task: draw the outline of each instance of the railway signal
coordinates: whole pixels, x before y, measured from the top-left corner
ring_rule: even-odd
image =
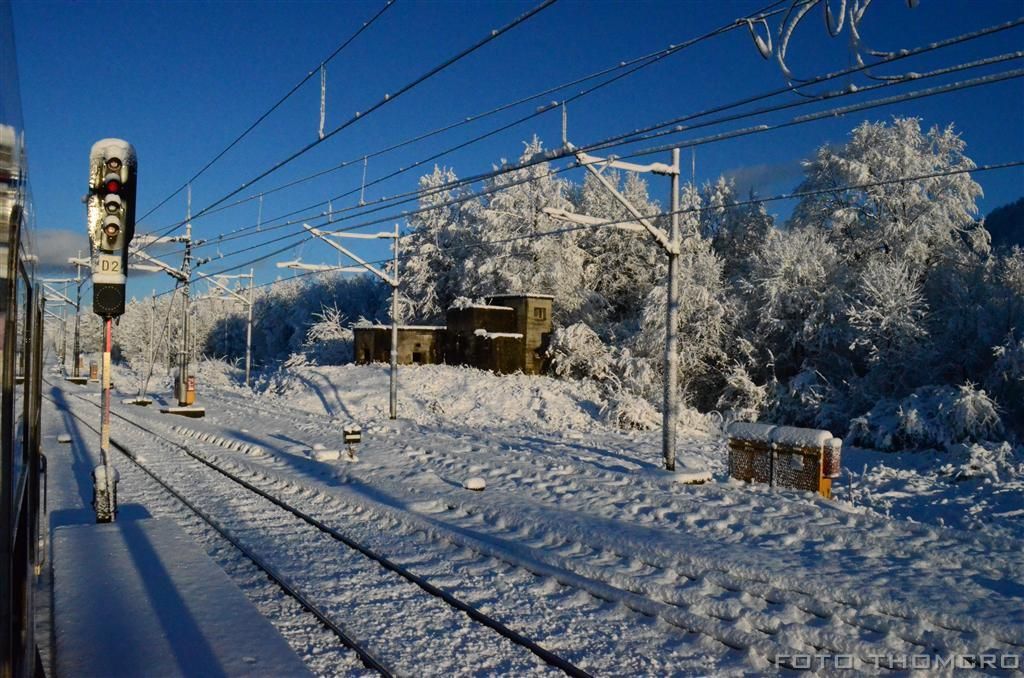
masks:
[[[124,314],[128,261],[128,246],[134,234],[137,163],[135,151],[132,145],[120,139],[104,139],[93,144],[90,154],[89,192],[87,198],[87,219],[92,254],[91,261],[94,293],[93,310],[106,320]]]
[[[113,319],[124,314],[128,263],[128,247],[134,234],[137,161],[134,147],[124,140],[107,138],[94,143],[90,152],[89,191],[86,197],[88,234],[90,241],[93,288],[93,311],[103,318],[102,397],[100,444],[101,464],[93,470],[93,504],[97,522],[113,522],[117,512],[116,488],[118,475],[112,464],[110,449],[111,358]]]

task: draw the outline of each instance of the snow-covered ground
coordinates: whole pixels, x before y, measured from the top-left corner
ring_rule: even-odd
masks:
[[[889,453],[848,447],[844,450],[842,477],[833,486],[836,502],[885,516],[1024,539],[1024,449],[1004,446],[964,446],[955,450]],[[470,368],[442,366],[402,367],[400,417],[420,424],[509,431],[524,428],[577,440],[596,437],[631,460],[655,467],[661,466],[660,430],[622,432],[604,423],[600,393],[591,383],[519,375],[497,376]],[[254,387],[263,401],[279,400],[290,407],[340,420],[367,421],[388,416],[388,370],[382,366],[338,366],[293,368],[264,377]],[[690,411],[683,416],[681,462],[711,471],[718,482],[727,482],[727,449],[716,420]],[[249,392],[238,386],[238,374],[221,362],[204,362],[199,379],[207,385],[249,397]]]
[[[772,670],[769,659],[787,655],[852,656],[857,667],[873,672],[872,657],[930,655],[1021,654],[1024,643],[1023,475],[1010,450],[995,460],[975,450],[973,473],[969,453],[946,457],[847,450],[835,500],[738,483],[725,477],[725,442],[712,423],[696,415],[681,432],[678,453],[683,466],[712,471],[712,483],[682,486],[661,469],[660,431],[620,432],[602,423],[600,398],[585,385],[539,377],[505,376],[446,366],[404,367],[400,370],[399,421],[387,420],[388,380],[385,366],[296,367],[260,380],[254,392],[236,385],[237,374],[217,363],[204,363],[199,372],[199,403],[208,408],[205,420],[177,419],[146,408],[119,407],[120,411],[261,478],[272,488],[306,487],[323,517],[348,523],[358,514],[375,520],[352,525],[394,558],[414,560],[441,542],[459,548],[456,563],[422,565],[466,596],[481,595],[458,560],[472,552],[485,569],[512,568],[508,586],[489,578],[487,606],[507,622],[589,671],[600,673],[737,673]],[[316,460],[341,447],[341,428],[352,421],[363,427],[358,462]],[[478,476],[487,482],[483,492],[465,490],[465,481]],[[118,384],[128,394],[133,377],[122,373]],[[437,643],[427,632],[410,643]],[[398,535],[372,534],[375,523]],[[611,611],[591,607],[594,599],[613,606]],[[156,395],[168,397],[165,381]]]

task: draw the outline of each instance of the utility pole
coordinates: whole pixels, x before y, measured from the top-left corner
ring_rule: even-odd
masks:
[[[389,413],[392,420],[397,418],[397,372],[398,338],[399,254],[399,227],[396,222],[394,229],[393,244],[393,268],[390,282],[392,287],[391,320],[390,381]]]
[[[155,334],[155,325],[157,310],[157,306],[155,290],[151,290],[151,304],[149,324],[148,343],[150,350],[150,354],[147,360],[147,372],[146,377],[140,374],[139,383],[139,392],[133,404],[144,406],[151,404],[152,400],[147,398],[148,385],[149,377],[152,373],[154,367],[157,351],[157,342]]]
[[[61,366],[63,374],[66,376],[67,367],[66,363],[67,351],[67,309],[68,303],[61,303],[61,340],[62,338],[60,357],[61,355]],[[63,297],[68,300],[68,281],[64,281],[64,286]]]
[[[45,292],[51,295],[47,300],[59,303],[61,307],[60,315],[50,312],[51,317],[61,322],[61,329],[60,344],[55,340],[55,349],[59,352],[62,369],[66,372],[67,334],[67,306],[75,305],[77,314],[77,304],[68,297],[68,285],[78,279],[63,278],[61,279],[41,279]],[[59,283],[64,285],[63,292],[59,291],[56,287]]]
[[[667,471],[675,471],[676,429],[678,418],[678,352],[679,272],[681,248],[679,217],[679,191],[680,149],[675,147],[672,152],[672,161],[670,210],[671,238],[668,253],[667,307],[666,328],[666,347],[665,356],[666,374],[664,382],[663,449]]]
[[[637,223],[609,224],[604,220],[586,215],[580,215],[555,208],[544,208],[544,212],[557,219],[585,225],[610,225],[623,230],[647,232],[668,255],[667,305],[663,403],[663,427],[662,446],[666,471],[675,471],[676,428],[678,417],[678,342],[679,278],[681,239],[679,220],[679,190],[680,156],[679,149],[672,149],[672,164],[656,163],[642,165],[611,159],[604,159],[581,152],[575,152],[578,163],[591,173],[628,212]],[[598,164],[637,173],[648,172],[661,175],[667,175],[671,178],[670,215],[670,234],[658,228],[633,205],[597,168]]]
[[[389,397],[389,419],[397,419],[397,369],[398,335],[399,253],[399,227],[396,222],[393,233],[383,232],[372,234],[325,232],[303,223],[303,227],[309,232],[378,277],[392,287],[391,322],[390,380]],[[389,274],[375,267],[335,241],[331,238],[374,239],[386,238],[393,239],[393,262],[394,270]],[[345,267],[322,267],[316,270],[344,270]],[[286,266],[291,267],[299,262],[287,262]]]
[[[80,331],[81,311],[81,298],[82,286],[86,279],[82,277],[82,267],[91,268],[91,259],[81,257],[81,250],[79,256],[68,258],[67,262],[76,266],[76,292],[73,349],[73,362],[71,376],[66,379],[77,384],[83,384],[87,383],[87,377],[81,376],[81,335]]]
[[[176,396],[180,407],[189,406],[187,392],[189,372],[188,358],[189,342],[190,284],[192,255],[191,218],[191,186],[188,187],[186,230],[183,242],[185,246],[182,267],[183,294],[181,324],[182,330],[180,340],[179,365]]]
[[[245,365],[245,383],[246,387],[251,387],[252,339],[253,311],[254,301],[254,269],[250,267],[247,312],[246,354]]]
[[[68,262],[76,265],[76,302],[75,307],[76,311],[74,328],[72,377],[75,379],[81,378],[80,372],[81,366],[80,327],[81,288],[84,281],[81,274],[81,270],[83,266],[89,266],[90,262],[86,259],[82,259],[81,254],[80,250],[78,258],[69,258]]]
[[[180,269],[174,267],[137,248],[129,253],[142,262],[133,262],[131,267],[141,270],[166,273],[177,280],[181,285],[183,290],[181,317],[181,330],[177,355],[177,375],[174,395],[179,403],[178,407],[161,407],[161,413],[170,413],[202,418],[205,414],[205,409],[188,404],[189,356],[191,350],[190,327],[190,286],[192,267],[205,263],[208,259],[193,260],[192,249],[195,244],[192,238],[191,213],[191,187],[189,186],[185,228],[185,234],[181,236],[173,236],[149,237],[141,235],[136,237],[136,241],[142,246],[163,243],[184,243],[184,256]],[[168,357],[173,351],[168,338]],[[143,397],[136,404],[149,404]],[[173,297],[170,303],[173,308]],[[156,353],[154,347],[154,361]]]

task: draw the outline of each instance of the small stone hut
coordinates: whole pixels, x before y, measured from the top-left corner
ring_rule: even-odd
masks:
[[[442,326],[398,326],[398,350],[397,363],[402,364],[438,364],[443,363],[446,327]],[[391,339],[391,327],[387,325],[374,325],[353,327],[355,363],[364,364],[378,362],[390,363]]]
[[[454,306],[447,311],[447,326],[400,326],[398,330],[398,364],[435,364],[442,363],[471,366],[504,374],[520,371],[526,374],[541,374],[547,367],[546,353],[552,330],[552,296],[533,294],[518,295],[508,294],[486,297],[486,303]],[[354,327],[354,343],[355,361],[359,364],[390,361],[391,338],[389,325]]]

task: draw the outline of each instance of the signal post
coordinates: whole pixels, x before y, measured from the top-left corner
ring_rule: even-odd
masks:
[[[117,511],[116,487],[118,478],[110,453],[111,359],[113,319],[124,314],[125,307],[129,244],[134,235],[137,162],[134,146],[120,139],[103,139],[94,144],[90,153],[89,192],[87,196],[87,225],[90,242],[90,260],[93,284],[93,311],[103,319],[101,435],[100,444],[101,464],[93,470],[93,504],[97,522],[114,522]]]

